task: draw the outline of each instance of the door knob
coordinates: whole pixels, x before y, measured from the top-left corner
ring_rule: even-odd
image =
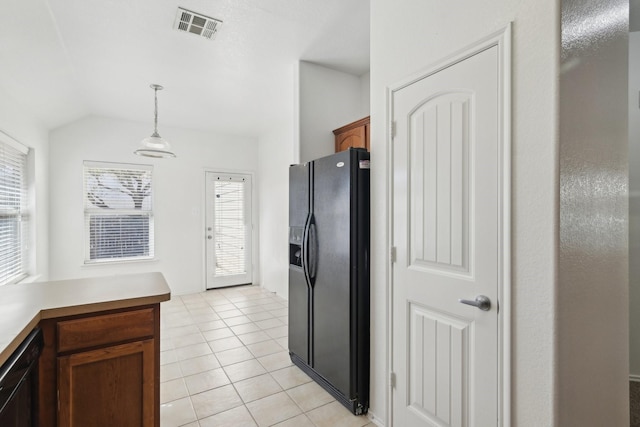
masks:
[[[476,307],[484,311],[489,311],[491,307],[491,302],[489,298],[483,295],[479,295],[473,301],[471,300],[460,299],[458,300],[460,303]]]

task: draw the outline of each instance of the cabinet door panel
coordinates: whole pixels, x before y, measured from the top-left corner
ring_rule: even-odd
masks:
[[[58,358],[58,366],[59,398],[61,403],[58,415],[59,427],[82,427],[86,426],[107,427],[115,426],[124,427],[152,427],[154,423],[154,374],[155,370],[154,339],[136,342],[70,355]]]
[[[337,137],[336,145],[336,152],[342,151],[347,149],[351,147],[356,148],[366,148],[365,139],[365,130],[364,126],[353,129],[342,134]]]
[[[333,132],[335,136],[335,151],[338,152],[346,150],[351,147],[356,148],[364,148],[369,152],[369,134],[370,118],[369,116],[351,123],[334,130]]]

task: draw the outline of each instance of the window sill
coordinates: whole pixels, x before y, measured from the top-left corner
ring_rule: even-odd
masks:
[[[31,275],[26,277],[21,280],[18,281],[17,284],[26,284],[35,282],[39,281],[42,277],[41,273],[36,275]]]
[[[82,263],[81,268],[89,267],[90,268],[100,266],[121,265],[126,264],[149,263],[155,263],[159,262],[159,258],[149,258],[145,259],[137,259],[117,260],[101,261]]]

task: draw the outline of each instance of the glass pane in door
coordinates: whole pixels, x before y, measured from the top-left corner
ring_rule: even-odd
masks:
[[[216,181],[214,186],[215,190],[215,251],[216,257],[215,276],[226,276],[245,273],[245,239],[244,190],[245,182]]]
[[[212,172],[206,172],[206,242],[207,289],[251,283],[252,279],[251,244],[252,233],[251,210],[251,176],[244,174],[220,174]]]

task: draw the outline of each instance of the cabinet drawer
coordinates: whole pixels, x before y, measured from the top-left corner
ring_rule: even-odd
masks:
[[[153,307],[145,309],[93,316],[77,319],[61,321],[57,323],[58,339],[58,352],[63,352],[105,345],[138,338],[155,336]]]

